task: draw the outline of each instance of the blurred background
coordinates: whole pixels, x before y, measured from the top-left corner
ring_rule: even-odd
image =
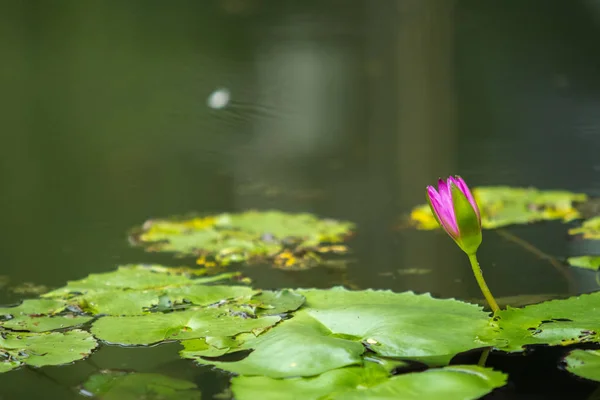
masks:
[[[440,176],[460,173],[470,185],[532,186],[600,194],[600,1],[591,0],[379,0],[217,0],[168,2],[153,0],[57,1],[32,0],[0,4],[0,191],[2,275],[14,285],[26,282],[53,287],[91,273],[113,270],[117,264],[159,261],[173,265],[189,262],[130,248],[126,232],[147,219],[191,212],[234,212],[254,208],[313,212],[320,216],[352,220],[359,226],[352,243],[352,260],[344,273],[320,269],[299,273],[260,269],[248,271],[259,287],[329,286],[336,284],[426,292],[445,297],[473,298],[480,295],[464,256],[443,233],[393,230],[402,215],[424,200],[424,188]],[[479,257],[495,296],[567,292],[566,280],[546,261],[488,231]],[[568,256],[570,247],[562,223],[511,228],[511,232],[557,258]],[[593,273],[578,278],[578,291],[596,287]],[[405,275],[404,269],[431,270],[429,274]],[[5,302],[20,297],[3,293]]]

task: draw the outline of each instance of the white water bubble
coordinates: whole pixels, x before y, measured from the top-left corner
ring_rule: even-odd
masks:
[[[231,95],[229,90],[225,88],[219,88],[212,92],[209,96],[207,100],[207,104],[209,108],[216,109],[221,109],[227,106],[230,100]]]

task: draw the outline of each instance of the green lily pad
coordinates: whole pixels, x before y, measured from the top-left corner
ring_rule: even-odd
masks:
[[[240,361],[232,362],[212,361],[201,358],[208,356],[206,349],[197,350],[197,343],[191,343],[183,342],[184,350],[180,353],[182,357],[194,359],[203,364],[210,364],[231,372],[247,375],[261,375],[276,378],[295,376],[310,376],[319,374],[329,370],[362,362],[361,355],[364,351],[364,347],[360,343],[333,336],[328,329],[305,313],[299,311],[294,318],[283,322],[275,328],[255,338],[249,338],[236,348],[230,349],[235,351],[253,349],[249,355]]]
[[[17,306],[0,308],[0,316],[9,316],[13,317],[29,315],[34,315],[38,316],[43,315],[50,315],[58,313],[62,311],[67,307],[67,303],[63,300],[47,299],[27,299]]]
[[[9,329],[17,331],[42,332],[73,327],[85,324],[90,321],[93,317],[81,316],[75,315],[71,313],[63,313],[67,307],[66,301],[51,299],[30,299],[23,301],[19,306],[0,308],[0,316],[4,316],[4,321],[0,321],[0,326]],[[62,313],[62,316],[56,314]]]
[[[141,316],[121,317],[108,316],[98,319],[93,325],[91,331],[97,338],[112,344],[133,345],[147,345],[168,340],[178,340],[198,338],[213,336],[233,336],[245,332],[259,331],[277,323],[281,318],[274,316],[259,318],[244,318],[228,314],[228,310],[223,310],[216,308],[206,308],[202,309],[192,309],[180,312],[150,314]]]
[[[305,301],[305,297],[303,295],[286,289],[279,291],[264,291],[253,297],[252,302],[258,309],[258,315],[274,315],[296,310],[303,305]]]
[[[473,194],[480,208],[482,220],[482,227],[486,229],[493,229],[514,224],[524,224],[548,220],[562,219],[564,221],[570,221],[581,217],[579,213],[574,207],[574,203],[586,201],[588,197],[584,194],[561,191],[542,191],[532,188],[515,188],[502,186],[494,187],[478,187],[473,189]],[[426,230],[437,229],[439,225],[433,216],[428,205],[424,204],[414,208],[411,213],[410,219],[418,229]]]
[[[132,237],[134,243],[144,246],[148,251],[161,251],[172,252],[182,255],[199,257],[197,261],[200,265],[212,266],[266,258],[273,258],[285,250],[293,249],[311,250],[317,252],[321,244],[342,242],[354,228],[354,223],[319,218],[310,214],[290,214],[277,211],[249,211],[239,214],[222,214],[200,218],[182,219],[178,218],[147,221]],[[290,262],[276,264],[283,267],[289,267]],[[347,249],[339,247],[341,253]]]
[[[584,221],[581,226],[577,228],[573,228],[568,231],[570,235],[583,235],[583,239],[591,239],[596,240],[600,239],[600,216],[597,216]]]
[[[524,350],[524,346],[531,345],[568,345],[592,342],[598,342],[600,338],[600,320],[594,310],[600,309],[600,292],[597,292],[560,300],[554,300],[529,306],[519,309],[509,307],[505,310],[500,310],[492,322],[492,334],[482,332],[481,339],[494,343],[495,348],[508,352],[519,352]]]
[[[572,351],[565,357],[566,369],[570,372],[578,376],[595,381],[600,382],[600,350],[582,350],[578,349]]]
[[[461,352],[488,345],[478,337],[489,329],[489,315],[482,311],[482,307],[452,299],[434,299],[429,294],[417,295],[411,292],[397,293],[389,291],[349,291],[342,288],[335,288],[331,290],[299,290],[306,298],[305,310],[314,318],[336,334],[352,336],[369,346],[371,350],[382,356],[417,360],[434,365],[443,365],[448,363],[452,357]]]
[[[141,315],[150,312],[152,307],[162,307],[167,309],[174,304],[185,302],[187,306],[192,305],[207,305],[231,299],[247,299],[259,292],[245,286],[205,285],[212,282],[231,278],[233,274],[224,274],[217,276],[192,279],[187,270],[180,268],[171,269],[155,265],[129,265],[120,267],[115,271],[99,274],[93,274],[81,280],[69,282],[66,286],[43,296],[50,298],[64,298],[68,304],[90,314],[125,315]],[[43,301],[59,301],[47,299]]]
[[[232,379],[232,390],[237,400],[255,399],[272,400],[292,400],[297,399],[310,400],[329,399],[327,400],[378,399],[383,400],[387,399],[426,400],[430,399],[461,400],[477,399],[506,384],[507,376],[500,372],[476,366],[460,365],[429,370],[422,372],[391,376],[382,368],[368,364],[363,367],[351,367],[333,370],[312,378],[275,379],[267,377],[254,377],[240,376]]]
[[[74,293],[86,293],[92,291],[137,290],[161,289],[168,287],[175,287],[181,285],[189,285],[191,280],[186,274],[176,273],[180,270],[176,268],[171,269],[155,265],[126,265],[120,267],[115,271],[105,273],[91,274],[85,278],[75,281],[69,281],[66,286],[45,294],[41,297],[48,298],[62,297]],[[203,283],[199,279],[198,283]]]
[[[141,399],[150,400],[201,400],[201,393],[196,384],[188,381],[169,377],[164,375],[153,373],[141,373],[117,371],[103,371],[89,377],[87,381],[82,385],[80,392],[86,396],[104,400],[137,400]]]
[[[222,348],[213,348],[207,343],[184,343],[183,357],[196,359],[200,363],[213,365],[228,371],[244,375],[262,375],[274,378],[316,375],[335,368],[362,363],[361,355],[367,346],[379,356],[417,360],[434,365],[447,364],[457,353],[491,345],[478,337],[490,329],[489,316],[478,306],[454,300],[437,300],[428,295],[417,295],[411,292],[395,293],[388,291],[349,291],[342,288],[335,288],[330,290],[297,290],[307,298],[304,306],[289,319],[258,337],[238,337],[238,344],[227,347],[226,352],[231,353],[243,350],[253,350],[250,354],[238,361],[209,360],[205,358],[225,354]]]
[[[68,315],[60,316],[43,316],[39,317],[31,316],[20,316],[7,321],[2,324],[2,327],[17,331],[42,332],[70,328],[83,325],[93,319],[93,317]]]
[[[597,271],[600,267],[600,256],[578,256],[576,257],[568,257],[567,262],[572,266],[587,269],[589,269]]]
[[[4,361],[0,362],[0,372],[5,372],[24,364],[37,367],[66,364],[87,357],[97,345],[93,337],[87,332],[79,330],[72,330],[65,332],[39,333],[4,332],[0,337],[0,355]]]

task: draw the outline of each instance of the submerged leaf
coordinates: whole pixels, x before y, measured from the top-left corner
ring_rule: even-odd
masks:
[[[141,373],[117,371],[104,371],[89,377],[87,381],[81,387],[81,393],[102,400],[136,400],[140,399],[173,400],[201,400],[201,393],[196,384],[184,380],[172,378],[164,375],[153,373]]]
[[[414,400],[430,400],[442,398],[446,400],[464,400],[477,399],[497,388],[506,384],[507,376],[500,372],[476,366],[460,365],[394,376],[389,376],[386,370],[370,363],[362,367],[349,367],[330,371],[316,377],[310,378],[275,379],[267,377],[254,377],[240,376],[232,379],[232,390],[237,400],[261,399],[266,400],[292,400],[296,399],[311,400],[325,399],[334,400],[368,399],[393,400],[397,399]]]
[[[572,266],[587,269],[596,270],[600,269],[600,256],[579,256],[575,257],[569,257],[566,261]]]
[[[502,186],[496,187],[478,187],[473,190],[473,194],[480,208],[482,220],[482,227],[486,229],[493,229],[514,224],[523,224],[547,220],[561,219],[565,221],[570,221],[580,217],[579,212],[573,207],[574,203],[586,201],[588,197],[584,194],[561,191],[542,191],[532,188],[514,188]],[[439,227],[427,204],[413,208],[410,219],[418,229],[431,230]]]
[[[565,357],[566,369],[570,372],[578,376],[595,381],[600,382],[600,350],[583,350],[577,349],[572,351]]]
[[[308,254],[314,254],[313,260],[317,260],[321,244],[342,242],[355,226],[349,222],[319,219],[311,214],[290,214],[277,211],[249,211],[239,214],[221,214],[204,218],[161,220],[150,220],[143,225],[134,236],[134,242],[143,246],[150,251],[165,251],[185,255],[199,256],[198,263],[207,267],[263,258],[274,258],[288,251],[293,254],[299,251],[311,250]],[[279,267],[286,267],[289,261],[283,262],[277,257]],[[300,261],[308,261],[301,256]]]

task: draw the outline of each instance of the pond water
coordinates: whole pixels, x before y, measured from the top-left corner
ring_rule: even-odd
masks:
[[[147,253],[128,244],[127,231],[149,218],[189,212],[235,212],[250,209],[277,209],[355,221],[359,230],[350,243],[352,258],[346,270],[319,268],[301,272],[281,271],[262,266],[242,270],[261,288],[348,286],[429,292],[440,298],[476,299],[481,296],[463,253],[442,233],[397,229],[403,214],[424,201],[425,187],[440,176],[459,173],[472,185],[534,186],[545,189],[565,189],[600,196],[600,54],[597,43],[600,32],[600,4],[596,1],[531,1],[421,0],[369,1],[365,0],[289,1],[239,0],[162,2],[151,1],[68,2],[25,1],[2,5],[0,16],[0,119],[4,148],[0,162],[3,274],[9,282],[0,293],[1,302],[10,305],[24,296],[7,289],[27,282],[52,288],[95,272],[111,271],[119,264],[160,262],[171,266],[194,261]],[[20,370],[0,375],[0,399],[80,397],[72,389],[97,369],[118,368],[164,373],[196,381],[207,399],[225,388],[229,377],[179,359],[176,344],[145,349],[103,348],[89,359],[70,366]],[[597,290],[593,272],[571,271],[568,279],[545,258],[493,231],[487,231],[479,259],[496,297],[523,295],[566,295]],[[567,239],[565,224],[550,223],[504,230],[559,260],[581,251]],[[590,391],[587,383],[570,382],[584,394]],[[406,274],[410,270],[431,269],[429,274]]]

